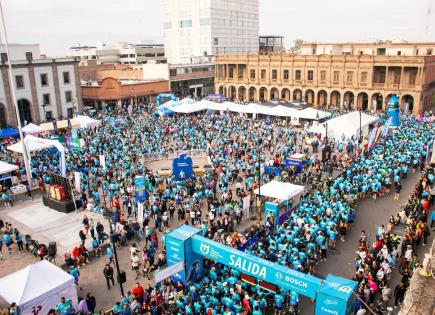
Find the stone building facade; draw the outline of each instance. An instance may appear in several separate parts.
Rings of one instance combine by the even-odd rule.
[[[261,102],[276,99],[305,101],[314,106],[326,106],[356,108],[366,110],[385,110],[387,102],[392,95],[398,95],[402,109],[406,108],[416,114],[424,110],[430,110],[435,104],[435,56],[389,56],[367,55],[300,55],[283,54],[279,55],[237,55],[217,56],[215,60],[215,90],[229,98],[250,101]]]

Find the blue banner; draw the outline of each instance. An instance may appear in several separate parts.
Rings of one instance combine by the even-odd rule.
[[[385,137],[386,137],[391,126],[392,125],[393,117],[390,117],[389,119],[384,126],[383,130],[382,131],[382,136]]]
[[[192,158],[191,158],[185,154],[181,154],[179,158],[175,158],[173,159],[172,168],[172,173],[178,181],[178,179],[186,179],[192,177],[193,173],[193,163]]]
[[[204,257],[238,270],[246,274],[276,285],[284,288],[288,290],[292,290],[309,298],[314,299],[317,291],[321,286],[322,280],[316,278],[310,275],[292,270],[286,267],[246,253],[237,250],[211,240],[204,237],[196,235],[192,237],[192,246],[193,252],[198,254]]]
[[[332,275],[328,275],[325,280],[321,288],[317,293],[316,306],[316,314],[333,314],[340,315],[353,314],[354,308],[355,297],[354,293],[358,285],[358,283],[354,281],[341,278]]]
[[[136,195],[138,202],[142,202],[146,199],[145,188],[145,178],[142,176],[136,176],[134,180],[134,183]]]

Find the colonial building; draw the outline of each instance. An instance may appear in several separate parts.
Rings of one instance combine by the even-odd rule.
[[[13,83],[17,98],[18,107],[22,123],[32,122],[36,124],[53,118],[72,117],[74,112],[81,110],[81,102],[80,85],[78,73],[78,61],[73,58],[48,58],[40,55],[39,45],[29,45],[9,44],[11,56]],[[9,78],[7,53],[4,46],[0,45],[1,58],[0,69],[1,73],[0,80],[0,128],[7,126],[17,126],[17,119],[14,105],[12,99],[12,93]]]
[[[94,62],[88,61],[85,66],[79,66],[81,82],[81,90],[84,104],[99,110],[111,106],[117,106],[126,103],[135,105],[152,101],[159,93],[168,93],[170,89],[168,64],[148,64],[137,66],[113,64],[102,64],[98,65]]]
[[[399,96],[402,110],[406,108],[414,113],[434,108],[435,103],[435,56],[342,55],[244,55],[216,56],[215,85],[216,91],[234,99],[240,99],[248,101],[268,101],[272,99],[297,100],[305,101],[315,106],[351,107],[365,110],[369,109],[384,110],[389,99],[393,94]]]

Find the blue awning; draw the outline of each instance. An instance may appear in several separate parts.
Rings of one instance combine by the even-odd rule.
[[[0,131],[0,138],[11,137],[19,137],[19,131],[17,129],[9,128],[5,128]]]

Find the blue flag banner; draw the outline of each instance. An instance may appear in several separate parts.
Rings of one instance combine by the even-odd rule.
[[[385,137],[386,137],[391,126],[393,121],[393,117],[390,117],[389,119],[384,126],[383,130],[382,131],[382,136]]]
[[[143,202],[146,198],[145,189],[145,178],[142,176],[136,176],[134,182],[135,190],[137,199],[139,202]]]

